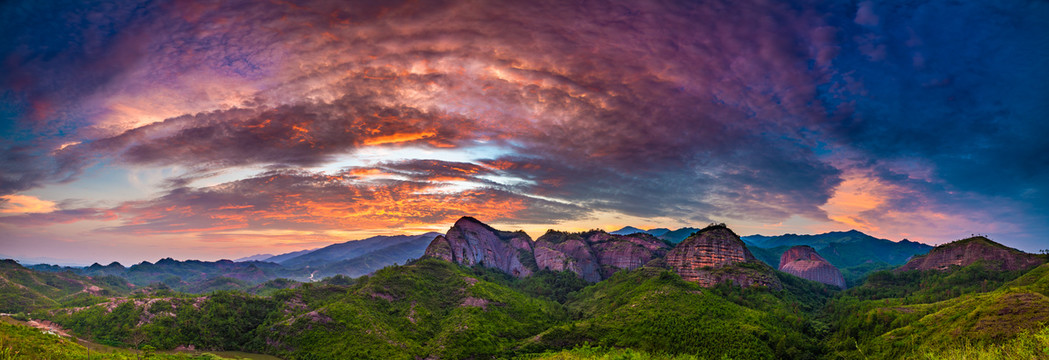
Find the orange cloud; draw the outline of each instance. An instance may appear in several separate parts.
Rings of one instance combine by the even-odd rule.
[[[370,146],[414,141],[424,139],[436,136],[438,134],[433,131],[424,131],[426,132],[410,133],[401,133],[370,138],[364,141],[364,145]]]
[[[875,209],[886,203],[887,195],[896,191],[892,185],[884,184],[875,178],[856,173],[846,174],[844,181],[835,189],[832,196],[822,208],[831,220],[848,225],[862,231],[878,231],[878,227],[863,219],[863,212]]]
[[[8,195],[0,196],[0,214],[14,214],[37,213],[46,213],[58,210],[56,203],[47,200],[43,200],[32,196],[12,194]]]

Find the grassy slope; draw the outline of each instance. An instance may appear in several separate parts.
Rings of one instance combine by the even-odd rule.
[[[342,359],[347,358],[409,359],[433,354],[446,358],[484,358],[511,352],[518,342],[569,318],[564,306],[552,301],[526,295],[520,291],[476,277],[469,269],[429,258],[409,265],[382,269],[373,276],[350,281],[344,285],[304,284],[295,289],[277,290],[272,296],[264,297],[235,292],[216,292],[203,297],[188,296],[167,292],[165,297],[140,296],[69,312],[62,310],[36,313],[33,317],[48,317],[79,335],[110,345],[138,347],[148,345],[166,350],[182,344],[204,349],[223,349],[275,354],[288,358]]]
[[[72,340],[54,335],[46,334],[36,329],[22,325],[0,322],[0,360],[26,359],[77,360],[92,359],[100,359],[123,360],[142,359],[147,353],[119,350],[106,352],[90,351],[85,347]],[[198,355],[176,354],[152,354],[149,359],[163,360],[184,359],[223,359],[225,358],[209,354]]]
[[[111,278],[95,279],[67,272],[47,272],[35,271],[25,268],[11,260],[0,260],[0,312],[11,313],[26,312],[63,305],[82,305],[100,302],[105,299],[84,291],[93,286],[98,286],[98,295],[113,295],[125,293],[129,290],[122,281],[113,282]]]
[[[659,269],[643,268],[629,272],[619,272],[611,278],[583,290],[567,305],[581,320],[550,329],[526,347],[532,351],[573,347],[586,343],[610,347],[629,348],[649,353],[690,354],[705,358],[720,358],[724,356],[740,359],[802,358],[819,353],[803,308],[815,309],[819,305],[815,303],[804,304],[789,291],[773,291],[765,289],[740,289],[734,286],[708,289],[683,281],[678,275]],[[810,286],[807,282],[784,274],[790,289],[795,283]],[[825,290],[815,290],[816,295]]]
[[[407,266],[387,268],[357,282],[345,294],[318,309],[318,313],[331,318],[329,322],[307,320],[275,323],[268,329],[279,337],[266,340],[282,343],[277,352],[295,357],[310,355],[316,358],[370,358],[407,359],[436,355],[442,358],[485,358],[512,350],[518,340],[533,336],[568,317],[564,307],[554,302],[530,297],[504,286],[475,278],[464,268],[442,261],[426,259]]]
[[[586,345],[567,350],[546,352],[539,354],[531,354],[518,357],[517,360],[697,360],[700,359],[693,355],[676,355],[654,354],[642,351],[630,349],[622,349]]]
[[[828,343],[833,350],[834,358],[941,358],[947,354],[1014,351],[1013,347],[1045,341],[1045,325],[1049,319],[1049,264],[1038,267],[1011,281],[996,278],[1000,273],[987,273],[992,279],[971,277],[980,273],[978,264],[947,274],[928,272],[923,278],[913,279],[905,283],[908,288],[916,283],[923,287],[915,291],[905,291],[906,296],[879,298],[875,300],[858,300],[853,296],[871,289],[857,289],[834,301],[829,310],[838,314],[837,331]],[[921,300],[935,297],[942,284],[960,281],[958,277],[969,280],[972,284],[967,293],[928,303]],[[996,285],[989,292],[982,292],[985,279]],[[962,292],[966,288],[953,288]],[[899,277],[908,277],[906,272]]]
[[[78,334],[128,346],[152,345],[162,348],[193,344],[200,348],[224,348],[276,354],[286,358],[369,358],[412,359],[434,355],[444,358],[486,358],[507,356],[559,359],[651,358],[655,359],[716,358],[896,358],[939,359],[959,356],[994,359],[1045,358],[1049,333],[1044,324],[1049,318],[1049,264],[1022,274],[983,271],[976,265],[946,273],[934,272],[877,273],[866,285],[842,293],[825,308],[830,315],[819,319],[815,316],[835,290],[782,273],[775,273],[784,290],[724,286],[702,289],[663,269],[645,268],[622,273],[572,294],[564,291],[581,287],[554,273],[523,280],[427,258],[409,265],[386,268],[367,278],[329,283],[305,284],[295,289],[277,290],[269,297],[223,292],[212,294],[204,300],[176,295],[165,299],[142,298],[108,309],[98,305],[71,315],[56,314],[55,319]],[[832,335],[825,323],[834,325]]]

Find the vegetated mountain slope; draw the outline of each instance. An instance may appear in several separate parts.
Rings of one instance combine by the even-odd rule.
[[[210,279],[220,277],[237,279],[250,284],[255,284],[268,280],[281,277],[289,277],[298,275],[276,264],[267,262],[251,262],[239,263],[228,260],[210,261],[187,260],[181,261],[168,258],[164,258],[155,263],[143,262],[127,268],[121,273],[116,271],[112,265],[96,270],[95,265],[81,270],[85,275],[108,274],[121,276],[136,285],[143,286],[155,283],[163,283],[174,288],[186,285],[190,285]]]
[[[170,354],[151,352],[134,352],[130,350],[119,350],[109,349],[103,352],[90,350],[76,340],[46,333],[23,324],[13,322],[9,323],[0,321],[0,359],[37,359],[60,360],[81,360],[85,359],[104,360],[121,360],[140,359],[144,357],[153,360],[217,360],[226,358],[211,354],[204,354],[192,356],[185,354]]]
[[[646,231],[645,232],[658,238],[660,238],[666,234],[667,233],[671,231],[670,229],[666,228],[653,228],[655,229],[650,229]]]
[[[402,262],[409,258],[416,258],[421,257],[426,246],[440,233],[431,233],[416,235],[376,236],[369,238],[330,245],[301,255],[286,259],[279,262],[282,266],[290,268],[299,268],[304,267],[319,268],[332,263],[351,259],[381,250],[388,247],[407,243],[418,244],[419,252],[398,260]]]
[[[919,270],[947,270],[953,267],[963,267],[979,261],[992,269],[1005,271],[1020,270],[1040,265],[1046,263],[1046,256],[1026,253],[1019,250],[1007,247],[982,236],[977,236],[937,246],[925,255],[916,257],[904,265],[897,269],[897,271]]]
[[[422,257],[429,243],[437,235],[431,236],[427,234],[420,236],[414,240],[402,242],[373,251],[351,258],[321,265],[316,268],[315,279],[324,278],[337,275],[343,275],[353,277],[358,277],[372,273],[377,270],[390,265],[407,263],[411,259],[416,259]]]
[[[934,270],[916,270],[900,272],[883,271],[871,275],[863,286],[846,291],[828,305],[828,314],[836,329],[826,342],[833,355],[845,358],[890,358],[923,359],[929,354],[979,354],[996,349],[1022,355],[1025,350],[1016,346],[1023,342],[1049,344],[1049,337],[1039,340],[1030,334],[1047,334],[1046,324],[1049,320],[1049,264],[1027,271],[1000,271],[994,262],[978,261],[963,267],[953,267],[946,271]],[[1015,358],[1049,358],[1049,352],[1038,350],[1035,357],[1024,356]]]
[[[515,344],[567,319],[568,313],[563,306],[552,301],[531,297],[505,286],[477,278],[464,267],[433,259],[424,259],[409,265],[386,268],[345,286],[306,284],[296,289],[278,291],[271,297],[258,297],[240,293],[220,292],[202,297],[175,297],[124,299],[68,312],[60,310],[52,312],[54,320],[81,335],[117,344],[137,346],[149,345],[168,350],[179,345],[269,353],[288,358],[344,359],[357,358],[410,359],[430,357],[447,359],[486,358],[511,351]]]
[[[131,289],[124,279],[110,277],[92,278],[68,272],[43,272],[25,268],[13,260],[0,260],[0,312],[9,313],[24,312],[53,307],[63,304],[72,305],[88,304],[101,301],[103,296],[113,296],[126,293]]]
[[[519,340],[530,338],[567,317],[567,312],[557,303],[529,297],[512,289],[474,277],[459,266],[433,259],[425,259],[407,266],[383,269],[372,276],[363,278],[342,297],[317,310],[334,320],[335,328],[306,330],[296,334],[297,325],[271,327],[268,331],[275,334],[289,334],[265,340],[289,345],[278,350],[293,357],[305,354],[323,354],[318,358],[382,358],[391,359],[438,358],[448,359],[485,358],[510,351]]]
[[[820,328],[811,324],[811,315],[833,291],[824,286],[783,274],[783,281],[789,290],[774,290],[767,288],[741,288],[733,285],[705,288],[683,279],[673,272],[658,268],[644,267],[636,270],[619,272],[610,278],[582,290],[567,304],[573,313],[580,314],[581,319],[549,329],[523,348],[528,351],[566,349],[586,344],[639,350],[644,352],[697,355],[701,358],[772,359],[811,358],[819,355],[820,350],[813,329]]]
[[[532,356],[522,357],[522,359],[535,360],[599,360],[622,359],[653,360],[701,360],[694,355],[683,354],[673,355],[668,355],[661,353],[654,354],[649,352],[632,349],[627,349],[587,345],[583,345],[569,350],[551,351]]]
[[[675,230],[666,232],[658,237],[662,239],[670,242],[674,244],[680,243],[690,236],[694,233],[700,231],[700,229],[687,227]]]
[[[282,254],[270,257],[262,260],[263,261],[277,263],[279,264],[287,260],[306,254],[317,249],[307,249],[305,250],[301,250]]]

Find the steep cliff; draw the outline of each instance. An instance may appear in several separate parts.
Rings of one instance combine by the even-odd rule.
[[[590,245],[580,233],[573,234],[551,230],[537,239],[535,243],[535,260],[539,269],[547,269],[555,271],[570,271],[574,272],[584,279],[590,282],[596,282],[602,280],[601,266],[596,255]]]
[[[463,217],[456,222],[444,236],[437,236],[426,249],[425,255],[469,266],[480,263],[486,266],[499,269],[517,277],[529,276],[536,270],[535,266],[532,240],[526,233],[499,231],[471,217]]]
[[[535,242],[535,257],[538,268],[559,271],[567,270],[575,272],[587,281],[594,282],[607,278],[620,269],[636,269],[654,259],[664,257],[670,245],[648,234],[640,233],[629,235],[617,235],[598,230],[581,233],[569,233],[550,230]]]
[[[805,279],[839,287],[843,289],[846,287],[845,279],[840,271],[817,253],[811,246],[803,245],[799,245],[789,249],[781,255],[779,265],[779,270]]]
[[[971,237],[938,246],[925,255],[915,257],[901,267],[896,271],[921,270],[948,270],[954,267],[964,267],[979,261],[990,269],[1004,271],[1021,270],[1044,264],[1047,259],[1043,256],[1026,253],[1000,244],[981,236]]]
[[[737,234],[722,224],[707,227],[685,239],[667,254],[665,262],[685,280],[695,282],[702,286],[709,287],[728,281],[744,287],[755,285],[779,288],[780,284],[768,266],[754,258]]]

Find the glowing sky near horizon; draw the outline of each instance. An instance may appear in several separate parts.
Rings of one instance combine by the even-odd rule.
[[[741,234],[817,233],[853,228],[881,238],[940,243],[980,233],[1029,252],[1049,247],[1049,3],[1042,1],[626,1],[622,2],[348,1],[79,1],[58,3],[15,0],[0,6],[0,256],[80,263],[192,258],[209,260],[292,251],[376,235],[444,231],[459,217],[468,214],[502,229],[524,229],[536,236],[549,227],[570,230],[696,226],[723,221]]]

